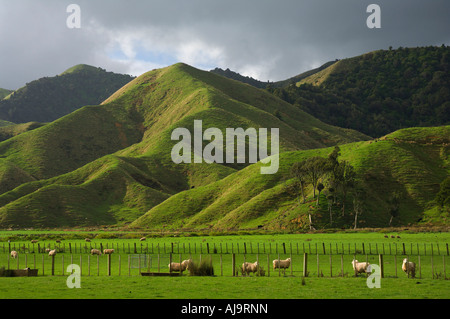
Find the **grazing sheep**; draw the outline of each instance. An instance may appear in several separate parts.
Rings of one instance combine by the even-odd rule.
[[[406,258],[403,260],[402,269],[407,275],[410,274],[412,278],[415,278],[415,266],[416,266],[414,262],[411,262]]]
[[[49,251],[49,256],[55,256],[57,252],[55,248],[54,250]]]
[[[353,260],[352,263],[353,269],[354,269],[356,273],[365,273],[363,272],[369,273],[368,268],[370,264],[367,262],[358,262],[358,260]]]
[[[259,267],[258,261],[257,261],[254,263],[244,262],[242,265],[242,273],[248,275],[251,273],[256,273]]]
[[[50,248],[46,248],[45,251],[46,253],[47,251],[47,253],[51,251],[51,249]]]
[[[146,239],[146,237],[142,237],[141,239],[140,237],[140,241],[145,241]]]
[[[389,238],[389,236],[388,235],[384,235],[384,238]]]
[[[393,235],[389,236],[392,238],[395,238],[395,236]]]
[[[91,255],[101,255],[102,254],[100,250],[96,249],[91,249]]]
[[[56,243],[61,243],[61,240],[56,240]]]
[[[92,241],[88,238],[85,238],[86,243],[87,242],[91,242]]]
[[[289,268],[291,262],[291,258],[287,258],[286,260],[277,260],[279,259],[273,260],[273,269],[279,268],[282,269],[287,270],[285,269]]]
[[[16,258],[18,257],[18,252],[16,251],[11,251],[11,257],[15,259]]]
[[[173,262],[168,265],[170,271],[184,271],[189,268],[190,263],[191,265],[192,260],[190,259],[188,260],[184,260],[180,263],[177,263]]]
[[[37,243],[39,241],[37,240],[31,240],[31,243]]]
[[[112,254],[114,251],[114,249],[104,249],[103,252],[103,254]]]

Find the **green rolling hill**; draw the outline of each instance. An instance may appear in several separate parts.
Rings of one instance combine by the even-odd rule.
[[[15,123],[39,122],[44,123],[53,121],[76,110],[85,105],[95,105],[100,103],[114,92],[133,79],[131,76],[108,72],[102,69],[87,65],[81,64],[69,69],[59,75],[52,77],[44,77],[26,84],[24,87],[14,91],[9,91],[8,96],[5,91],[0,91],[0,96],[5,95],[3,100],[0,99],[0,119]]]
[[[6,89],[0,88],[0,100],[1,100],[13,92],[12,90],[8,90]]]
[[[330,227],[326,187],[317,206],[310,186],[306,187],[307,199],[305,204],[300,203],[298,199],[299,194],[290,175],[290,169],[294,163],[313,156],[326,157],[333,151],[333,147],[310,150],[281,153],[279,173],[272,175],[260,175],[259,170],[260,163],[254,164],[230,175],[217,182],[176,194],[152,209],[132,223],[133,228],[160,228],[163,224],[175,229],[200,229],[207,228],[219,231],[243,228],[256,228],[259,224],[268,229],[309,229],[308,214],[311,213],[315,227]],[[398,131],[376,140],[351,143],[340,146],[341,152],[340,160],[347,160],[355,169],[361,188],[365,191],[363,212],[359,218],[359,225],[365,227],[388,227],[390,219],[388,201],[390,196],[395,193],[399,194],[400,202],[398,215],[393,219],[392,225],[404,225],[416,223],[420,220],[445,222],[448,218],[448,210],[436,215],[434,198],[439,190],[439,185],[450,173],[450,126],[431,128],[411,128]],[[350,194],[347,198],[349,208],[343,217],[337,204],[333,207],[334,227],[342,227],[349,228],[353,226],[354,216]]]
[[[379,137],[402,128],[413,127],[426,127],[450,124],[450,47],[446,46],[435,47],[401,48],[394,50],[379,50],[354,57],[340,60],[335,63],[296,82],[296,84],[279,88],[273,87],[267,89],[273,94],[307,112],[317,118],[329,124],[353,129],[374,137]]]
[[[218,181],[248,165],[228,164],[174,164],[170,156],[171,148],[177,142],[170,139],[172,129],[179,127],[184,127],[192,130],[194,118],[202,120],[204,128],[215,127],[224,130],[228,127],[280,128],[280,151],[291,151],[322,148],[356,141],[369,140],[368,136],[352,130],[343,129],[323,123],[310,115],[264,91],[208,72],[202,71],[181,63],[149,72],[131,81],[99,105],[87,106],[46,125],[10,138],[0,144],[0,164],[5,178],[1,180],[0,211],[0,227],[48,227],[81,226],[129,223],[179,192],[202,187]]]

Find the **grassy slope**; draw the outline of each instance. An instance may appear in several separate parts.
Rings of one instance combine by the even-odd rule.
[[[299,227],[306,227],[307,223],[306,218],[312,198],[310,193],[308,203],[299,206],[296,197],[298,193],[290,188],[289,171],[292,164],[311,156],[327,156],[333,149],[333,148],[282,153],[280,159],[280,171],[273,175],[261,175],[259,170],[261,163],[257,163],[212,184],[177,194],[151,210],[131,225],[138,227],[158,228],[163,224],[171,224],[175,228],[196,228],[213,227],[217,229],[255,227],[260,224],[265,225],[269,228],[285,227],[295,220]],[[366,210],[360,218],[361,226],[382,227],[387,226],[390,217],[387,211],[386,199],[396,190],[402,194],[399,217],[395,220],[399,225],[417,221],[429,206],[439,188],[439,183],[449,174],[448,145],[450,133],[450,126],[433,128],[410,128],[393,133],[378,141],[358,142],[341,146],[341,160],[348,160],[355,167],[369,194],[366,203]],[[319,212],[314,215],[317,224],[326,225],[328,215]],[[342,225],[351,227],[352,217],[338,221]],[[322,197],[321,206],[326,207],[326,201]]]
[[[44,77],[26,84],[25,86],[13,92],[0,101],[0,118],[6,120],[16,123],[23,123],[35,121],[44,123],[53,121],[78,109],[86,105],[98,104],[124,85],[134,78],[130,76],[108,72],[102,69],[86,65],[78,65],[69,69],[63,73],[54,77]]]
[[[10,175],[17,171],[23,172],[23,179],[4,180],[3,187],[4,194],[0,198],[0,224],[4,226],[27,226],[54,227],[58,225],[97,225],[131,221],[172,195],[180,191],[214,182],[234,172],[233,168],[220,165],[174,165],[170,157],[170,150],[176,142],[170,140],[170,132],[176,127],[193,127],[193,119],[203,119],[204,128],[212,126],[224,129],[228,127],[280,127],[282,150],[290,150],[322,147],[367,138],[359,133],[326,125],[301,111],[263,91],[181,64],[153,71],[134,80],[113,95],[100,106],[88,106],[43,127],[19,135],[0,144],[1,164],[8,168]],[[285,117],[282,122],[271,114],[273,109],[279,109]],[[105,156],[115,152],[116,156]]]
[[[12,90],[8,90],[6,89],[0,88],[0,100],[1,100],[13,92]]]

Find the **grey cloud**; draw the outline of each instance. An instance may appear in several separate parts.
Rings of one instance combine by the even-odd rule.
[[[217,66],[230,69],[265,80],[281,80],[297,74],[331,60],[353,56],[377,49],[386,49],[390,46],[397,47],[450,44],[448,32],[450,25],[447,15],[450,8],[450,2],[443,0],[420,1],[380,0],[286,0],[280,1],[258,0],[168,0],[149,1],[135,0],[74,0],[70,1],[50,0],[20,0],[16,1],[0,0],[0,87],[16,88],[37,77],[54,75],[75,64],[84,63],[100,66],[112,71],[129,73],[140,64],[135,61],[116,61],[108,55],[108,48],[117,43],[120,35],[129,38],[137,37],[135,45],[170,56],[166,61],[182,58],[192,61],[196,67],[206,68]],[[78,3],[82,10],[82,29],[70,30],[64,26],[67,15],[65,9],[69,3]],[[367,16],[366,8],[369,3],[378,3],[381,7],[382,29],[369,30],[365,24]],[[141,67],[157,66],[166,62],[154,61]],[[185,54],[179,50],[187,50]]]

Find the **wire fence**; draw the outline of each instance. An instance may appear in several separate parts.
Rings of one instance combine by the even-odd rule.
[[[0,254],[0,268],[11,269],[38,269],[38,275],[61,276],[67,276],[66,267],[71,264],[76,264],[80,266],[80,276],[137,276],[143,273],[170,273],[169,262],[180,263],[184,260],[192,260],[197,262],[207,259],[214,269],[214,276],[243,276],[247,275],[242,266],[244,262],[253,263],[258,262],[258,272],[250,272],[249,276],[264,276],[271,277],[292,276],[315,277],[338,277],[369,276],[368,272],[360,274],[354,272],[352,261],[366,262],[380,266],[382,273],[382,277],[389,278],[409,277],[437,279],[447,279],[446,266],[448,259],[447,254],[437,255],[423,255],[345,254],[339,254],[333,253],[325,254],[317,252],[312,254],[307,253],[297,254],[282,251],[278,253],[234,253],[224,254],[154,253],[142,254],[114,253],[110,255],[93,255],[82,253],[75,254],[65,253],[57,253],[54,257],[47,254],[25,253],[19,253],[15,259],[9,254]],[[403,258],[415,263],[414,274],[406,273],[402,270]],[[274,268],[273,263],[278,260],[286,260],[290,258],[288,268]],[[189,274],[188,269],[181,274]]]
[[[116,253],[137,254],[166,254],[170,253],[175,254],[249,254],[276,254],[280,253],[284,254],[301,255],[305,253],[326,255],[333,254],[338,255],[342,254],[347,255],[351,254],[374,255],[410,255],[437,256],[444,255],[449,256],[449,247],[448,243],[404,243],[397,242],[389,243],[330,243],[320,242],[273,243],[269,242],[245,243],[184,243],[179,242],[171,243],[136,243],[92,242],[34,243],[10,243],[2,242],[0,250],[4,253],[12,251],[12,250],[24,253],[46,253],[54,248],[59,252],[72,254],[83,253],[89,253],[93,249],[98,249],[102,251],[105,249],[114,249]]]

